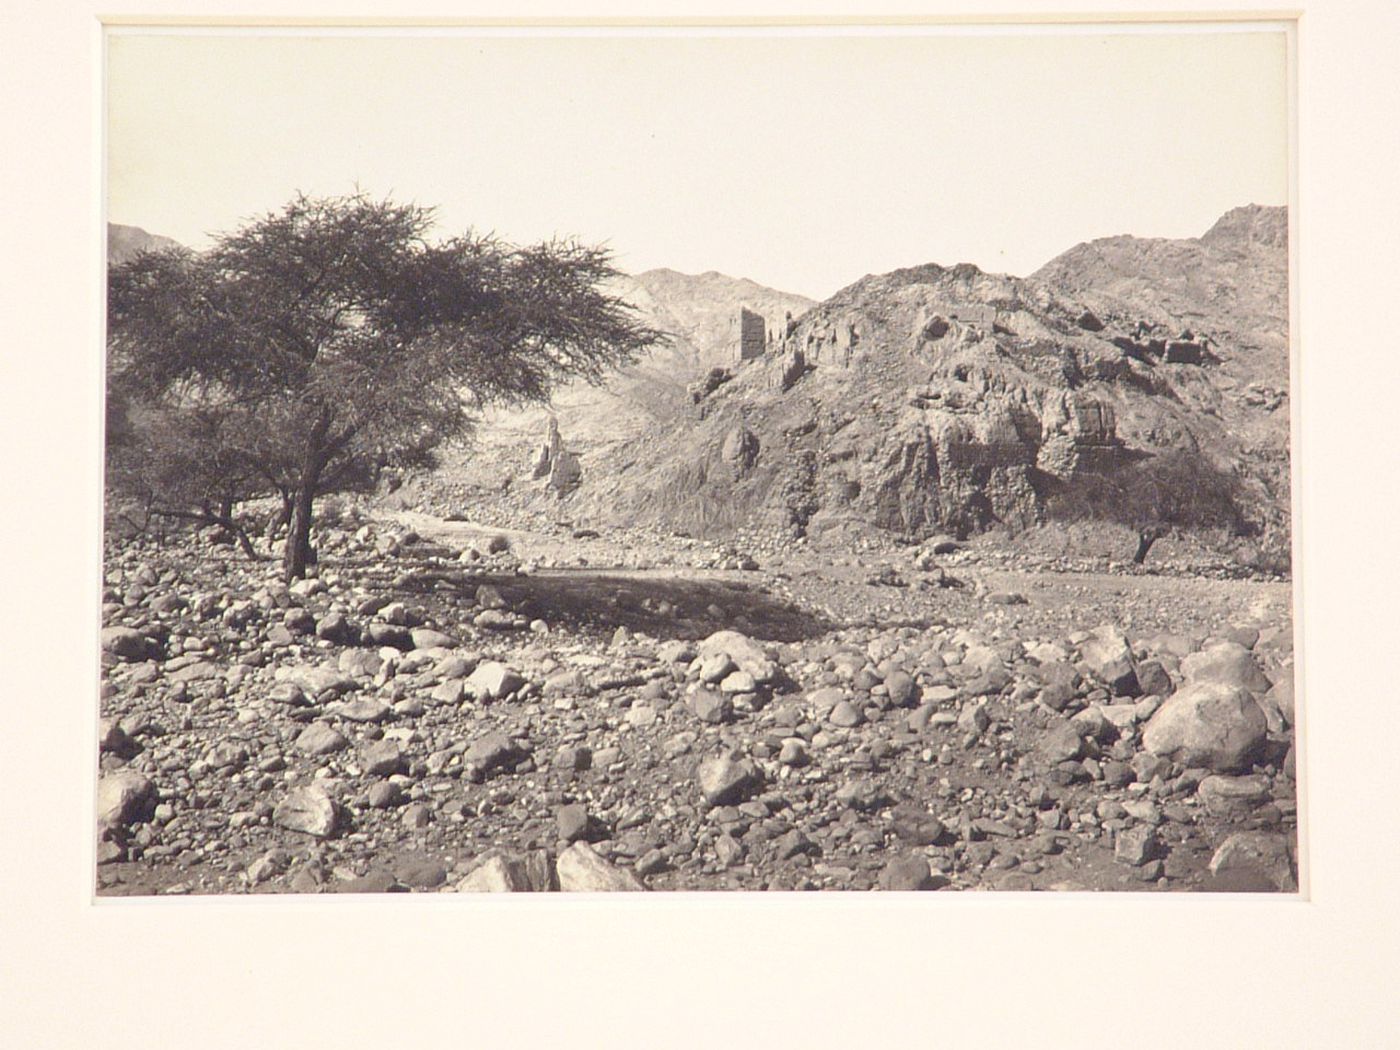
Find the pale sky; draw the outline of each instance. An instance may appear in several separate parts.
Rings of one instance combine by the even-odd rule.
[[[852,36],[786,35],[471,35],[111,35],[108,46],[108,218],[204,248],[210,236],[281,206],[299,190],[317,196],[364,192],[437,207],[440,235],[472,228],[521,244],[560,234],[611,246],[622,270],[718,271],[821,299],[863,275],[926,262],[973,262],[989,270],[1025,275],[1077,242],[1108,235],[1196,237],[1232,206],[1287,203],[1286,39],[1283,32],[1190,32],[1170,31]]]

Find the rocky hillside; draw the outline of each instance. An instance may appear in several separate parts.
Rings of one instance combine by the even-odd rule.
[[[549,432],[549,420],[554,418],[567,449],[583,458],[585,471],[643,435],[670,427],[689,405],[688,387],[711,368],[733,364],[738,338],[737,322],[741,308],[776,319],[799,315],[813,305],[813,300],[714,272],[691,276],[663,268],[617,278],[611,292],[634,306],[643,322],[669,334],[671,340],[635,363],[614,372],[602,386],[576,382],[557,390],[549,406],[488,412],[469,452],[446,458],[445,473],[449,478],[469,478],[490,487],[515,475],[533,461]]]
[[[107,260],[109,264],[121,263],[144,251],[162,250],[179,246],[178,242],[170,238],[151,234],[141,228],[113,223],[107,223]]]
[[[1119,238],[1078,246],[1026,279],[930,264],[861,279],[779,329],[761,358],[731,368],[634,438],[585,457],[581,482],[567,498],[569,516],[601,522],[644,522],[710,535],[747,530],[783,537],[874,525],[916,536],[942,530],[973,532],[1000,522],[1020,528],[1039,520],[1047,493],[1155,449],[1194,445],[1225,469],[1239,469],[1262,516],[1281,522],[1287,507],[1286,217],[1281,209],[1245,208],[1230,213],[1198,240],[1168,241]],[[560,420],[563,441],[571,442],[570,421]]]

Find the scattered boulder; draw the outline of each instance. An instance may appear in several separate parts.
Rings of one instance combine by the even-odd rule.
[[[497,661],[483,661],[464,682],[464,691],[469,695],[480,700],[499,700],[521,688],[525,683],[524,678],[506,665]]]
[[[1150,752],[1190,766],[1200,766],[1219,772],[1235,772],[1245,769],[1266,738],[1266,725],[1264,715],[1250,693],[1239,687],[1207,681],[1188,683],[1171,696],[1152,717],[1143,732],[1143,745]]]
[[[1298,890],[1296,863],[1291,839],[1279,834],[1256,831],[1243,831],[1228,836],[1215,851],[1209,864],[1209,871],[1217,879],[1208,889],[1254,888],[1292,893]],[[1262,882],[1253,886],[1246,880],[1251,876]],[[1236,880],[1244,876],[1242,887]]]
[[[761,782],[761,776],[752,762],[746,759],[738,759],[728,753],[702,761],[697,769],[697,780],[705,801],[711,806],[730,805],[739,802]]]
[[[314,785],[294,789],[276,805],[272,815],[273,822],[279,827],[321,838],[330,837],[337,831],[342,811],[339,805],[331,799],[322,787]]]
[[[123,660],[136,661],[147,659],[151,643],[144,634],[132,628],[121,626],[109,626],[102,629],[100,637],[102,650]]]
[[[1208,812],[1214,816],[1235,818],[1244,816],[1270,799],[1270,783],[1268,777],[1261,775],[1232,776],[1213,775],[1204,778],[1197,787],[1197,796]]]
[[[560,891],[568,892],[597,892],[642,891],[647,887],[631,872],[615,866],[596,853],[586,842],[576,842],[560,854],[556,866]]]
[[[1188,656],[1181,663],[1182,674],[1187,683],[1212,683],[1245,689],[1260,694],[1268,692],[1273,685],[1260,669],[1251,651],[1235,642],[1222,642]]]
[[[349,745],[347,739],[334,728],[322,722],[313,722],[300,732],[295,742],[296,749],[307,755],[318,756],[333,754]]]
[[[733,630],[723,630],[712,634],[698,644],[698,657],[703,661],[717,654],[725,654],[737,669],[751,675],[757,684],[765,684],[773,681],[777,672],[777,667],[760,646],[741,633]]]
[[[477,738],[468,748],[463,759],[466,763],[484,773],[488,773],[498,768],[514,765],[528,753],[513,739],[501,732],[491,732]]]
[[[938,888],[926,859],[916,855],[893,858],[884,865],[879,877],[880,890],[900,892],[932,890]]]
[[[1127,640],[1118,628],[1110,624],[1104,624],[1094,629],[1080,645],[1080,658],[1097,679],[1105,683],[1116,696],[1137,696],[1140,692],[1140,685],[1133,662],[1132,652]]]
[[[123,771],[100,777],[97,787],[97,823],[100,830],[115,830],[145,818],[154,806],[157,793],[154,783],[147,777],[134,771]]]

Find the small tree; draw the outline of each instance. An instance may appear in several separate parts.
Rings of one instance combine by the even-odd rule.
[[[1088,475],[1074,480],[1049,501],[1050,516],[1067,520],[1101,519],[1126,525],[1136,532],[1138,541],[1132,562],[1142,565],[1158,538],[1190,528],[1224,528],[1234,535],[1242,535],[1250,528],[1244,509],[1244,490],[1237,476],[1217,468],[1196,449],[1178,448],[1154,454],[1112,473]]]
[[[478,409],[488,403],[542,401],[556,381],[575,375],[593,381],[665,336],[637,322],[631,306],[601,290],[615,273],[606,250],[558,240],[522,249],[470,234],[430,244],[431,210],[357,196],[316,200],[300,195],[287,206],[217,240],[209,252],[147,252],[113,269],[109,278],[109,385],[127,397],[186,419],[200,416],[211,422],[221,475],[235,475],[283,497],[290,519],[284,562],[287,580],[303,576],[310,558],[310,532],[316,496],[357,484],[387,464],[421,460],[442,442],[465,432]]]

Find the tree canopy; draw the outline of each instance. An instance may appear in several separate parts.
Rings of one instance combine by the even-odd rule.
[[[1234,474],[1221,470],[1194,448],[1175,448],[1149,454],[1111,473],[1093,474],[1075,479],[1049,502],[1050,516],[1067,520],[1100,519],[1128,526],[1138,534],[1138,544],[1133,561],[1142,564],[1156,540],[1175,531],[1196,528],[1223,528],[1238,536],[1251,527],[1245,511],[1244,487]]]
[[[521,248],[475,233],[430,242],[431,209],[356,196],[320,199],[298,196],[283,208],[222,237],[205,253],[178,249],[144,253],[110,270],[108,291],[109,401],[143,410],[126,412],[126,439],[138,448],[197,438],[200,456],[184,470],[205,479],[192,487],[240,497],[278,492],[292,516],[284,564],[289,580],[306,572],[313,501],[318,495],[361,483],[386,464],[421,462],[442,442],[467,431],[479,407],[544,400],[555,383],[574,376],[593,381],[665,337],[639,322],[631,307],[605,289],[616,272],[605,249],[559,240]],[[170,493],[177,502],[192,497],[177,486]]]

